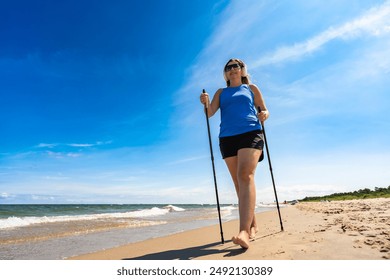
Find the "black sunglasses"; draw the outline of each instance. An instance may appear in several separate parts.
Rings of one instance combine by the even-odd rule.
[[[233,69],[240,69],[241,67],[240,65],[236,63],[237,64],[231,64],[226,66],[225,68],[225,72],[228,72]]]

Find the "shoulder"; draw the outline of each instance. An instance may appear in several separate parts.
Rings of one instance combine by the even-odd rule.
[[[224,88],[220,88],[216,91],[215,95],[219,95],[218,96],[223,92]]]
[[[221,93],[222,93],[223,89],[224,88],[221,88],[217,90],[214,95],[213,100],[219,102]]]
[[[250,88],[255,95],[262,95],[262,94],[258,86],[254,84],[250,84],[250,86],[249,84]]]
[[[253,84],[249,84],[250,89],[253,91],[258,91],[259,92],[260,91],[257,85]]]

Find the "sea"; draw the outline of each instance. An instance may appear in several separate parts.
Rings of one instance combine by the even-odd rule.
[[[216,205],[202,204],[181,204],[175,205],[147,204],[32,204],[16,205],[0,204],[0,260],[57,260],[137,242],[190,230],[219,223],[218,213]],[[238,205],[220,205],[221,220],[224,222],[238,218]],[[256,206],[256,212],[270,211],[275,208],[274,205],[261,205]],[[219,240],[219,230],[216,234],[216,240]]]

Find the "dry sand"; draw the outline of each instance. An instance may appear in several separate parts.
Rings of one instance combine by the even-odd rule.
[[[301,203],[281,209],[284,229],[281,233],[277,211],[268,212],[257,214],[257,219],[260,229],[255,239],[251,242],[248,251],[232,243],[231,237],[237,233],[238,227],[238,221],[231,221],[223,224],[223,231],[226,243],[221,245],[219,225],[202,228],[114,248],[70,258],[71,259],[104,260],[119,260],[123,259],[136,260],[187,260],[191,259],[206,260],[312,260],[371,260],[390,259],[390,198],[310,203]]]

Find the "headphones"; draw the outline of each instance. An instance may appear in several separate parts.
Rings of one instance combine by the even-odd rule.
[[[227,64],[232,61],[235,61],[240,65],[241,69],[241,77],[245,77],[248,76],[247,70],[244,62],[238,59],[231,59]],[[226,82],[229,81],[229,80],[226,75],[225,68],[223,70],[223,75]]]

